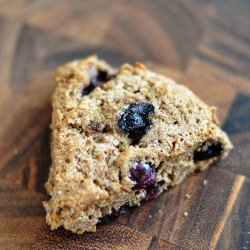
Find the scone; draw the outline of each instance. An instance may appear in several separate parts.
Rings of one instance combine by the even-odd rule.
[[[142,63],[137,63],[133,66],[126,64],[117,70],[113,69],[110,65],[94,56],[82,60],[74,61],[58,69],[55,79],[56,85],[52,100],[53,109],[52,120],[52,164],[46,188],[51,198],[43,203],[47,212],[46,220],[53,230],[61,226],[67,229],[80,234],[85,231],[94,232],[98,223],[107,220],[125,212],[128,207],[140,205],[142,201],[149,200],[156,197],[164,190],[179,183],[188,175],[196,170],[206,169],[211,163],[226,156],[232,147],[227,135],[218,127],[218,121],[216,115],[216,108],[208,106],[185,87],[166,77],[150,71]]]

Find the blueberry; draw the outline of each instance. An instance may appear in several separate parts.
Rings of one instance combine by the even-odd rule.
[[[119,121],[119,126],[124,132],[128,134],[130,138],[136,138],[141,137],[146,134],[151,124],[152,124],[150,119],[145,116],[142,116],[136,113],[130,112],[126,112]]]
[[[126,212],[129,208],[130,207],[128,203],[127,203],[123,205],[117,210],[113,208],[112,207],[112,211],[111,216],[115,217],[120,215],[126,213]]]
[[[152,186],[154,183],[156,178],[156,174],[157,174],[155,169],[150,163],[146,163],[136,162],[135,166],[133,166],[130,170],[130,177],[136,184],[135,183],[134,189],[143,189]]]
[[[152,185],[154,186],[149,186],[151,187],[146,188],[146,195],[144,199],[146,201],[151,200],[155,198],[156,198],[159,193],[160,190],[158,185]]]
[[[114,77],[116,76],[111,75],[113,76],[107,75],[109,74],[105,71],[98,71],[98,74],[90,79],[90,81],[89,85],[85,88],[84,88],[82,92],[82,96],[88,95],[90,93],[97,87],[108,81]]]
[[[155,113],[155,108],[153,104],[147,103],[133,103],[128,107],[122,115],[118,122],[118,127],[126,133],[127,133],[130,138],[135,139],[139,138],[146,134],[152,124],[152,120],[148,116]]]
[[[114,218],[109,215],[106,215],[104,216],[100,218],[99,217],[98,223],[103,224],[107,223],[114,220],[116,217],[114,217]]]
[[[202,144],[201,150],[194,151],[194,161],[202,161],[207,160],[211,158],[220,156],[221,154],[224,150],[224,145],[220,142],[206,142]]]
[[[82,90],[82,96],[84,96],[89,94],[98,86],[95,86],[91,81],[89,85],[90,86],[88,86]]]
[[[146,115],[153,114],[155,113],[155,109],[153,104],[147,103],[134,103],[130,105],[129,108],[131,111],[140,115]]]
[[[102,223],[106,223],[110,221],[112,221],[118,217],[118,216],[127,212],[127,211],[130,207],[129,203],[126,203],[123,205],[117,210],[113,208],[112,207],[112,211],[111,214],[109,214],[99,219],[99,222]]]
[[[107,71],[98,71],[98,73],[96,77],[96,81],[102,82],[106,82],[110,80],[111,77],[108,75]]]

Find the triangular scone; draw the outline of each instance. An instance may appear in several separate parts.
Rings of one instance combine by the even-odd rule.
[[[51,197],[49,201],[43,202],[47,212],[46,220],[53,230],[60,226],[77,233],[92,232],[96,230],[96,224],[116,216],[124,212],[127,207],[138,205],[144,200],[148,200],[154,198],[169,187],[178,184],[190,173],[207,168],[211,163],[226,156],[232,147],[227,135],[218,126],[218,121],[216,117],[216,108],[208,106],[185,87],[176,83],[171,79],[148,70],[143,64],[137,63],[133,66],[126,64],[116,71],[111,66],[93,56],[84,60],[74,61],[58,69],[55,80],[56,86],[52,101],[53,108],[52,123],[52,165],[46,187],[48,193]]]

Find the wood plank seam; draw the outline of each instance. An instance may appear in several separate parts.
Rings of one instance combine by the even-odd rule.
[[[215,249],[216,246],[222,232],[227,220],[230,213],[237,198],[239,192],[240,192],[242,185],[245,180],[245,177],[240,175],[235,176],[235,180],[232,187],[231,192],[224,210],[221,220],[218,224],[216,228],[210,244],[209,249]]]

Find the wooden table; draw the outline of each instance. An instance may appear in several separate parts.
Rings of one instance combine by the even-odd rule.
[[[0,0],[0,122],[0,249],[193,249],[250,249],[250,54],[250,0],[179,0],[115,1],[110,0],[72,1],[62,0],[54,1],[44,0],[36,1]],[[53,87],[52,78],[54,71],[57,66],[69,60],[87,56],[96,53],[114,65],[141,60],[156,71],[166,74],[185,84],[207,102],[219,106],[219,116],[224,128],[229,134],[236,148],[226,160],[212,167],[207,171],[190,176],[180,185],[161,195],[158,199],[133,210],[112,223],[98,227],[97,233],[78,236],[61,229],[52,232],[45,224],[45,213],[41,202],[46,198],[44,187],[50,165],[49,128],[51,111],[50,98]]]

